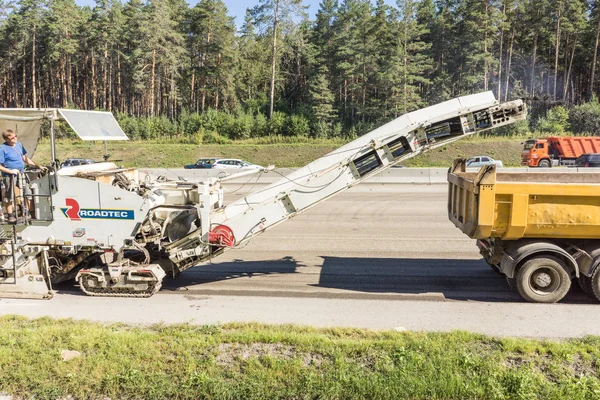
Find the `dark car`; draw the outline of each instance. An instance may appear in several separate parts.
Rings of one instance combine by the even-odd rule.
[[[575,167],[600,167],[600,153],[588,153],[590,154],[585,154],[579,157],[575,160]]]
[[[90,159],[76,158],[71,158],[64,160],[61,164],[61,168],[64,167],[76,166],[83,165],[91,164],[95,163],[95,161]]]
[[[200,158],[196,163],[187,165],[184,166],[184,169],[209,169],[213,167],[213,165],[217,160],[217,158]]]

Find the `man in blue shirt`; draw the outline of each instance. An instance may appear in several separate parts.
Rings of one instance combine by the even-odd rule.
[[[2,174],[2,178],[6,189],[4,199],[6,205],[6,209],[9,216],[8,221],[12,223],[16,222],[15,208],[12,202],[13,198],[12,190],[13,186],[12,181],[15,181],[14,186],[20,187],[27,199],[28,203],[28,209],[31,210],[33,206],[33,199],[31,196],[31,190],[27,184],[21,184],[24,179],[18,179],[19,175],[24,173],[25,164],[36,167],[41,168],[38,164],[34,162],[27,156],[27,152],[20,142],[18,143],[16,134],[12,130],[8,129],[1,134],[5,142],[0,147],[0,170]],[[24,213],[26,217],[29,217],[28,213]]]

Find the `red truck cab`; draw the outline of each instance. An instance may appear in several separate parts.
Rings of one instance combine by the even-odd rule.
[[[531,167],[550,167],[552,164],[549,154],[549,145],[547,139],[531,139],[524,142],[524,146],[522,151],[521,158],[522,158],[521,165]],[[539,165],[541,160],[541,164],[543,165]]]

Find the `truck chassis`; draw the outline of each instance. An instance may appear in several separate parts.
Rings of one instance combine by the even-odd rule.
[[[510,287],[514,289],[529,302],[553,303],[560,301],[568,292],[574,279],[578,281],[583,291],[600,300],[600,205],[597,200],[600,196],[600,175],[588,173],[497,173],[496,166],[485,166],[477,173],[466,172],[465,159],[455,160],[449,172],[448,215],[450,220],[464,233],[475,240],[484,259],[496,272],[505,275]]]

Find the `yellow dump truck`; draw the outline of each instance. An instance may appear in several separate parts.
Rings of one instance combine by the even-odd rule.
[[[569,290],[573,279],[577,279],[583,291],[600,299],[600,174],[592,173],[498,173],[495,165],[484,166],[478,173],[466,172],[465,159],[457,159],[448,172],[448,217],[463,233],[476,240],[481,253],[487,263],[496,271],[506,276],[508,283],[525,299],[532,302],[553,303],[561,300]]]

